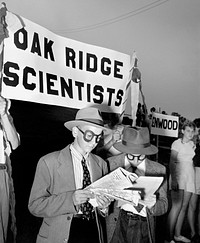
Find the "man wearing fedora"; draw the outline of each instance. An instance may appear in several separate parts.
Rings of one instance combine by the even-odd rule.
[[[152,197],[147,199],[149,203],[148,206],[143,206],[140,203],[138,208],[130,204],[120,204],[119,202],[115,201],[110,213],[106,220],[107,228],[107,237],[109,243],[155,243],[155,231],[154,216],[159,216],[165,214],[168,208],[166,175],[166,170],[164,166],[156,162],[149,160],[146,156],[157,153],[159,149],[150,143],[150,137],[148,127],[125,127],[122,136],[122,141],[115,143],[114,147],[122,153],[119,155],[108,158],[110,168],[111,172],[120,166],[128,171],[136,173],[139,176],[159,176],[164,177],[163,183]]]
[[[37,237],[37,243],[61,243],[65,242],[72,243],[103,243],[102,229],[100,223],[101,219],[100,215],[106,214],[106,210],[111,201],[107,196],[95,196],[97,205],[95,208],[87,201],[93,197],[92,193],[84,188],[91,183],[97,180],[103,176],[108,172],[106,162],[98,156],[91,153],[99,141],[104,131],[106,131],[100,111],[97,108],[91,107],[79,109],[74,120],[65,122],[65,127],[71,131],[75,141],[60,151],[53,152],[44,156],[39,160],[36,171],[35,176],[30,195],[28,207],[32,214],[39,217],[43,217],[43,221]]]

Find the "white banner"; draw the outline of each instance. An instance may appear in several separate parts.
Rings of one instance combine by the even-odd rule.
[[[158,113],[153,113],[151,123],[151,134],[159,135],[164,136],[174,137],[178,137],[179,121],[179,117],[175,116],[166,115]]]
[[[9,29],[9,38],[5,38],[4,57],[4,66],[2,84],[2,95],[7,98],[61,106],[79,109],[90,105],[101,106],[101,111],[110,112],[121,113],[123,102],[125,98],[125,88],[128,81],[130,65],[130,56],[116,51],[87,44],[59,36],[40,26],[22,17],[20,18],[24,21],[25,27],[17,31],[13,32]]]

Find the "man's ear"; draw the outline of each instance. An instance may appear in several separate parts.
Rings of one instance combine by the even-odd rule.
[[[72,134],[74,138],[76,138],[78,134],[78,128],[77,127],[73,127],[72,130]]]

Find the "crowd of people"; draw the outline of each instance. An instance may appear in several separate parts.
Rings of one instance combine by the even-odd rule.
[[[32,215],[43,219],[37,237],[36,243],[53,243],[57,242],[80,243],[163,243],[158,241],[156,235],[160,227],[165,228],[163,242],[200,242],[200,205],[199,201],[200,189],[200,137],[199,133],[200,125],[200,118],[190,121],[185,121],[181,128],[181,137],[177,138],[171,145],[171,154],[169,164],[169,178],[165,166],[157,161],[153,161],[150,157],[158,152],[158,148],[150,142],[150,126],[128,124],[112,119],[105,122],[99,109],[92,107],[87,107],[77,111],[75,118],[64,123],[65,128],[72,132],[73,141],[63,149],[46,154],[39,159],[36,169],[27,207]],[[6,243],[9,214],[11,218],[11,224],[13,235],[13,242],[16,242],[15,201],[11,165],[9,158],[11,151],[20,145],[20,137],[15,128],[12,118],[9,113],[10,101],[0,96],[1,135],[0,140],[2,140],[1,148],[3,152],[1,156],[0,167],[0,243]],[[138,177],[162,177],[162,183],[153,195],[141,194],[137,204],[114,199],[112,195],[95,193],[86,187],[120,167]],[[186,219],[190,228],[189,235],[184,235],[183,224]],[[157,218],[164,215],[168,217],[164,224],[157,224]]]

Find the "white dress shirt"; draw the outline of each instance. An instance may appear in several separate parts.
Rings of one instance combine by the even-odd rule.
[[[82,189],[83,185],[83,169],[81,161],[82,161],[83,157],[75,148],[73,144],[71,144],[70,147],[72,158],[73,165],[74,171],[75,181],[76,189]],[[91,182],[93,181],[92,179],[92,175],[90,165],[90,163],[88,158],[88,154],[85,156],[84,157],[86,161],[86,164],[88,168],[90,174]]]

